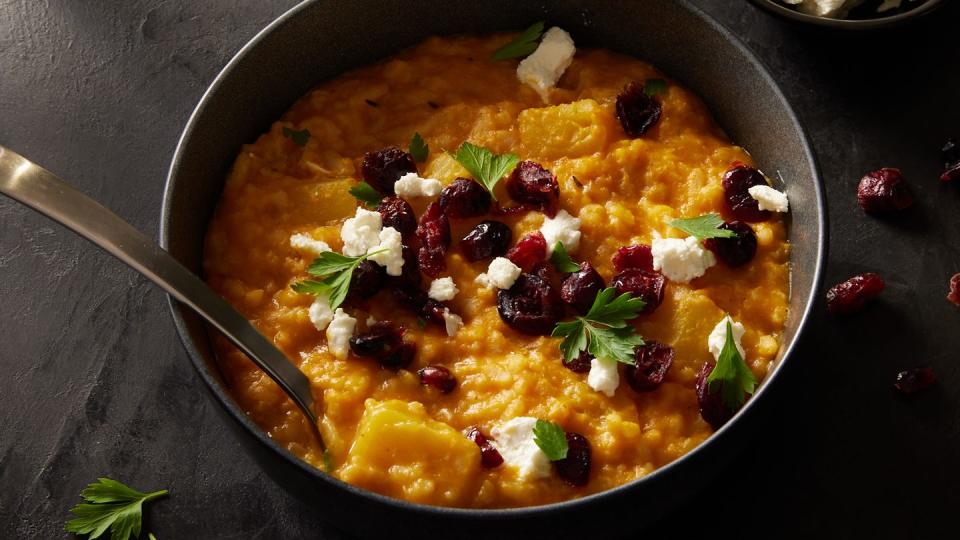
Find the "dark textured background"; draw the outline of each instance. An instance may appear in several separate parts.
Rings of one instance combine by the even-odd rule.
[[[730,531],[746,537],[937,538],[956,535],[954,520],[960,501],[960,372],[958,362],[960,311],[944,300],[947,278],[960,269],[960,185],[939,185],[939,147],[949,134],[960,136],[960,1],[909,27],[878,33],[838,33],[787,24],[742,1],[693,0],[743,39],[767,64],[807,127],[821,166],[829,200],[830,246],[828,285],[865,269],[881,272],[889,286],[882,299],[865,312],[840,321],[826,315],[821,305],[760,431],[740,457],[703,492],[646,534],[662,537]],[[312,509],[273,484],[241,450],[215,410],[175,335],[163,295],[132,271],[57,226],[6,199],[0,202],[0,538],[57,538],[82,486],[104,474],[143,489],[170,488],[171,496],[150,506],[146,526],[161,538],[344,538],[317,520]],[[154,1],[0,0],[0,141],[50,168],[145,231],[156,232],[165,172],[180,131],[207,84],[240,46],[294,1]],[[900,167],[919,198],[915,209],[893,219],[866,218],[857,208],[854,188],[862,172],[882,166]],[[920,364],[933,365],[941,378],[938,387],[909,401],[899,398],[890,387],[897,370]],[[642,519],[642,509],[623,519]]]

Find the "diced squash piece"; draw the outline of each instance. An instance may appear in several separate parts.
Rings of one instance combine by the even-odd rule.
[[[576,158],[603,150],[607,141],[608,133],[612,126],[613,117],[595,101],[590,99],[544,108],[526,109],[519,116],[519,126],[521,142],[526,150],[526,154],[544,159]]]

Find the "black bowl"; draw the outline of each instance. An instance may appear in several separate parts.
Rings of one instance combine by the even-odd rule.
[[[757,5],[778,16],[797,22],[829,28],[845,30],[868,30],[893,27],[915,20],[932,12],[937,8],[945,4],[945,0],[926,0],[920,4],[901,11],[881,14],[872,17],[839,19],[805,14],[786,6],[782,2],[775,0],[751,0]],[[861,8],[868,7],[861,4]]]
[[[497,538],[522,538],[612,535],[636,529],[658,518],[670,506],[703,484],[720,461],[743,441],[747,425],[788,360],[810,310],[819,282],[825,244],[824,204],[817,169],[805,135],[787,101],[760,62],[725,29],[682,0],[647,0],[643,2],[597,1],[584,8],[580,0],[560,0],[543,2],[422,0],[414,3],[372,0],[347,2],[308,1],[294,8],[263,30],[230,61],[203,97],[182,134],[169,174],[162,213],[161,244],[190,269],[200,273],[203,238],[231,165],[242,144],[254,140],[312,87],[352,68],[371,64],[436,34],[485,33],[520,29],[541,18],[571,32],[579,47],[602,47],[648,60],[699,94],[734,141],[748,149],[770,176],[784,183],[792,204],[787,224],[792,245],[791,310],[778,363],[746,407],[730,422],[697,449],[644,478],[612,490],[573,501],[537,507],[501,510],[450,509],[412,504],[377,495],[330,478],[281,448],[255,425],[228,394],[215,363],[204,324],[190,310],[171,300],[173,320],[196,368],[248,448],[283,487],[315,505],[316,511],[343,529],[362,536],[420,537],[435,535],[445,538],[495,534]]]

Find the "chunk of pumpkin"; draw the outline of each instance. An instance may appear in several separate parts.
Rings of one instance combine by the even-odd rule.
[[[558,159],[562,157],[574,158],[598,152],[604,149],[613,120],[613,116],[594,100],[587,99],[545,108],[526,109],[519,116],[520,137],[526,151],[525,155],[546,159]]]
[[[421,403],[392,400],[381,402],[367,400],[354,442],[349,451],[345,465],[340,471],[341,480],[386,495],[419,503],[448,506],[459,506],[469,504],[479,488],[479,474],[480,457],[479,448],[458,431],[446,424],[429,418]]]

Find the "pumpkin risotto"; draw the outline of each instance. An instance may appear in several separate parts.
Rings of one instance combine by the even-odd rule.
[[[576,50],[565,31],[536,25],[510,44],[511,36],[434,38],[379,64],[355,71],[315,88],[237,157],[206,239],[204,265],[209,284],[236,307],[307,375],[322,411],[321,431],[329,448],[324,456],[313,442],[308,424],[278,386],[224,339],[215,340],[222,373],[239,404],[280,445],[344,481],[389,496],[424,504],[484,508],[538,505],[580,497],[636,480],[692,450],[734,414],[764,377],[777,354],[788,309],[789,247],[780,213],[787,211],[787,197],[769,186],[745,150],[731,143],[697,97],[644,62],[602,50]]]

